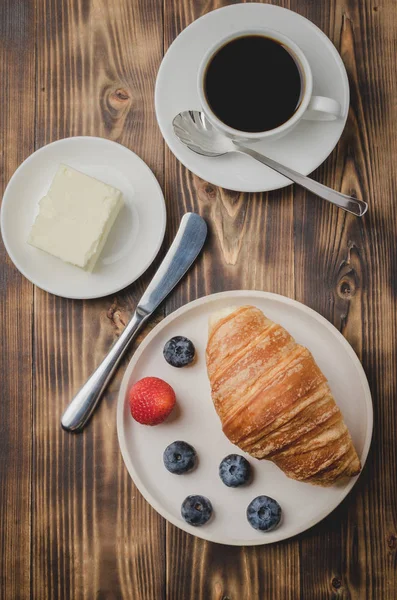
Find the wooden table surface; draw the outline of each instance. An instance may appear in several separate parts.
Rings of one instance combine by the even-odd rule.
[[[158,260],[139,281],[118,295],[88,302],[59,299],[32,286],[14,267],[1,244],[0,261],[1,352],[0,357],[0,599],[34,599],[256,600],[397,599],[397,488],[396,479],[397,383],[396,358],[397,311],[396,174],[397,148],[397,8],[395,0],[289,0],[272,2],[303,14],[321,28],[339,49],[350,77],[351,107],[347,126],[335,151],[314,176],[319,180],[346,193],[354,192],[370,201],[369,213],[360,221],[295,187],[267,194],[241,194],[217,188],[191,174],[170,154],[157,127],[153,104],[155,77],[165,51],[183,28],[203,14],[228,2],[213,0],[2,0],[0,7],[0,145],[2,190],[18,165],[35,150],[52,141],[74,135],[97,135],[118,141],[138,153],[153,170],[164,190],[169,217],[164,248],[168,247],[182,215],[191,209],[206,217],[211,231],[205,253],[157,315],[157,322],[182,304],[208,293],[241,288],[268,290],[295,298],[321,313],[345,335],[362,361],[373,393],[375,420],[372,448],[363,473],[349,497],[323,522],[298,537],[271,546],[239,548],[203,542],[169,524],[144,501],[129,478],[118,448],[115,413],[117,395],[126,360],[84,434],[70,436],[60,428],[60,417],[69,399],[92,371],[120,332],[158,264]]]

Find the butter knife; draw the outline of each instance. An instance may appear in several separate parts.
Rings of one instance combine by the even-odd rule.
[[[171,246],[164,259],[138,304],[135,312],[118,339],[102,362],[97,368],[71,402],[62,416],[61,423],[64,430],[72,432],[80,432],[84,427],[91,416],[128,346],[156,309],[172,290],[191,266],[203,247],[207,233],[207,225],[203,218],[194,213],[187,213],[182,218],[178,232]]]

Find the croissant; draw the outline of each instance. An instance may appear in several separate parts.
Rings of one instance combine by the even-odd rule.
[[[322,486],[330,486],[342,478],[357,475],[362,468],[348,430],[325,377],[306,348],[298,344],[286,330],[266,317],[258,308],[252,306],[230,307],[213,315],[210,319],[206,359],[214,406],[220,418],[224,434],[242,450],[257,458],[271,460],[290,478]]]

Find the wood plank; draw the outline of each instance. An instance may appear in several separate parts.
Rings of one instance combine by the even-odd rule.
[[[0,249],[0,309],[2,346],[0,356],[1,392],[0,415],[0,598],[18,598],[22,600],[30,597],[30,559],[31,551],[30,522],[32,443],[32,338],[33,286],[15,269],[1,242]],[[0,76],[2,84],[2,107],[0,111],[0,197],[2,197],[6,184],[17,167],[34,149],[35,63],[35,2],[26,3],[4,0],[0,7]]]
[[[396,19],[394,2],[343,2],[338,0],[329,6],[321,3],[311,3],[304,6],[306,16],[318,24],[331,38],[340,50],[349,74],[351,89],[351,108],[347,127],[333,157],[315,174],[320,180],[347,193],[354,192],[370,202],[369,212],[362,221],[345,214],[302,192],[295,197],[303,209],[295,212],[296,247],[295,251],[296,297],[326,316],[347,338],[362,361],[371,385],[375,411],[375,431],[369,460],[356,488],[336,512],[300,539],[302,595],[306,600],[333,597],[359,599],[395,598],[396,580],[396,530],[394,508],[396,504],[396,456],[394,452],[396,423],[395,395],[396,383],[395,363],[396,297],[391,274],[396,271],[395,235],[396,211],[394,203],[395,186],[390,175],[390,167],[396,160],[396,85],[393,54]]]
[[[32,575],[33,596],[41,600],[56,598],[124,598],[148,599],[162,598],[165,566],[163,552],[164,522],[138,494],[125,469],[118,446],[116,431],[116,399],[123,371],[122,366],[87,429],[81,435],[72,435],[61,431],[60,418],[65,406],[103,357],[120,332],[152,273],[147,275],[124,292],[111,297],[85,302],[64,300],[36,290],[35,332],[36,378],[36,406],[34,414],[33,551]],[[127,0],[111,3],[101,0],[39,0],[37,14],[38,23],[43,24],[37,39],[38,65],[37,146],[71,135],[98,135],[118,141],[137,152],[151,166],[161,183],[163,174],[162,140],[155,121],[153,106],[154,80],[162,55],[161,3],[157,0],[138,3]]]
[[[174,234],[181,215],[187,210],[194,210],[206,218],[210,231],[205,253],[189,273],[183,286],[179,286],[167,303],[167,313],[172,311],[183,304],[202,295],[230,289],[262,289],[294,297],[293,205],[291,188],[271,194],[241,194],[220,189],[191,174],[166,149],[165,174],[165,194],[178,199],[171,207],[169,238]],[[196,539],[167,523],[167,598],[188,600],[207,599],[217,600],[226,599],[251,600],[269,598],[273,600],[295,600],[300,589],[299,544],[297,540],[270,546],[243,548],[222,546]],[[165,50],[182,29],[204,13],[230,3],[180,0],[165,3]],[[187,577],[181,574],[192,574]]]

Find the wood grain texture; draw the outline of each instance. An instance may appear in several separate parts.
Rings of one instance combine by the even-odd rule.
[[[123,371],[122,367],[106,392],[97,416],[82,435],[71,436],[60,429],[60,417],[66,405],[103,357],[122,329],[153,270],[127,291],[117,296],[86,302],[64,300],[35,290],[35,408],[33,416],[34,450],[32,504],[32,592],[34,599],[74,598],[162,598],[164,579],[164,522],[136,491],[122,462],[116,435],[115,404]],[[126,0],[110,3],[105,0],[60,2],[55,0],[37,2],[37,82],[36,147],[41,146],[58,138],[81,134],[107,137],[133,149],[149,164],[161,182],[163,174],[163,155],[161,137],[154,119],[153,98],[155,76],[162,56],[162,35],[161,4],[156,0],[139,3]]]
[[[332,29],[328,30],[329,8],[319,4],[307,14],[335,41],[347,68],[351,87],[351,105],[348,123],[342,139],[333,155],[318,172],[318,177],[330,185],[336,186],[346,193],[354,193],[368,199],[371,206],[367,216],[360,221],[329,207],[315,205],[315,199],[301,192],[296,196],[304,209],[296,213],[295,273],[297,285],[297,298],[322,313],[345,335],[362,361],[370,382],[375,409],[375,428],[370,458],[357,486],[351,495],[336,512],[301,540],[302,567],[311,584],[302,590],[305,599],[327,598],[332,594],[339,598],[394,598],[396,586],[396,482],[393,474],[396,468],[395,443],[396,412],[391,407],[396,388],[395,360],[396,298],[392,282],[397,265],[393,239],[395,235],[396,211],[393,200],[395,185],[389,171],[396,160],[395,124],[396,112],[396,82],[389,56],[394,45],[397,22],[394,2],[366,3],[353,2],[335,3]],[[318,577],[320,566],[323,577]]]
[[[0,325],[1,344],[0,361],[0,576],[0,598],[29,598],[30,593],[31,535],[30,527],[31,519],[32,430],[31,424],[32,402],[32,346],[33,286],[17,272],[1,243],[0,248]],[[1,196],[8,181],[18,165],[34,150],[35,62],[35,2],[4,0],[0,6],[0,77],[2,84],[0,119],[0,190]]]
[[[2,246],[0,250],[0,300],[2,328],[0,430],[0,599],[17,599],[248,600],[395,600],[397,585],[396,393],[397,271],[396,230],[397,86],[395,63],[397,20],[395,0],[276,0],[271,3],[297,11],[317,24],[334,41],[347,67],[351,88],[351,107],[347,127],[337,148],[313,177],[344,192],[364,196],[371,204],[365,219],[356,219],[294,187],[267,194],[241,194],[220,189],[186,171],[165,146],[155,121],[153,95],[156,74],[164,52],[182,29],[206,12],[233,2],[218,0],[3,0],[0,7],[0,70],[3,93],[0,114],[1,189],[21,161],[35,149],[51,141],[70,135],[97,135],[116,140],[137,152],[153,169],[165,192],[168,212],[167,247],[173,237],[183,213],[191,209],[206,217],[210,231],[207,249],[150,325],[186,302],[206,294],[235,288],[262,289],[296,298],[323,314],[345,335],[363,362],[373,392],[375,415],[374,437],[369,459],[357,486],[341,506],[320,524],[296,538],[271,546],[243,548],[221,546],[196,539],[165,522],[142,498],[130,480],[119,453],[115,425],[115,402],[123,371],[121,367],[85,434],[74,436],[62,432],[58,422],[65,406],[119,334],[160,260],[136,283],[116,296],[88,302],[67,301],[36,290],[14,269]]]

